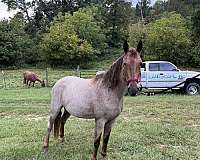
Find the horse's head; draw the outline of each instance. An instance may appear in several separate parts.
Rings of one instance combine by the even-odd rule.
[[[42,80],[41,85],[43,87],[45,87],[45,83],[44,80]]]
[[[140,53],[142,49],[143,43],[142,45],[142,41],[139,41],[138,45],[136,49],[134,48],[129,48],[127,41],[125,41],[123,46],[124,52],[123,62],[122,67],[122,72],[123,80],[127,83],[128,89],[129,94],[131,95],[135,95],[139,88],[138,83],[141,79],[141,68],[142,60],[140,56]]]

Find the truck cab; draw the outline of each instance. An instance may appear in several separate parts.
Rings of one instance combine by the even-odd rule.
[[[158,90],[171,88],[172,89],[182,89],[187,93],[192,95],[195,94],[199,94],[200,92],[200,76],[195,76],[199,74],[200,74],[200,72],[186,71],[182,71],[176,67],[173,63],[166,61],[145,61],[147,62],[143,62],[141,69],[141,82],[142,88],[149,89]],[[184,83],[181,82],[186,82]]]

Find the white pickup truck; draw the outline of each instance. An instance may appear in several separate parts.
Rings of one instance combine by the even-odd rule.
[[[141,83],[142,89],[150,89],[154,90],[169,89],[181,89],[187,93],[187,94],[192,95],[199,94],[200,92],[200,72],[188,71],[182,71],[178,69],[175,65],[167,61],[145,61],[147,62],[143,62],[143,64],[141,68]]]

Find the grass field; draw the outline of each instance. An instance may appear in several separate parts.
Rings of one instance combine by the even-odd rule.
[[[118,118],[113,128],[108,147],[108,155],[107,160],[196,160],[200,159],[200,96],[189,96],[166,94],[168,95],[125,97],[124,102],[124,109],[122,113]],[[49,150],[49,154],[46,158],[42,153],[42,141],[47,125],[47,120],[49,115],[50,93],[50,88],[31,88],[24,87],[15,89],[0,89],[0,160],[42,160],[46,159],[53,160],[89,160],[92,152],[93,144],[94,120],[85,120],[72,117],[67,121],[65,128],[66,132],[66,142],[62,145],[51,137]],[[99,155],[98,159],[104,159]]]

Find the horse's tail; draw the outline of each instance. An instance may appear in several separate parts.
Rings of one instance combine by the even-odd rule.
[[[61,114],[62,114],[61,110],[62,106],[61,99],[62,92],[62,88],[61,88],[58,86],[54,86],[52,90],[52,95],[51,106],[51,110],[53,117],[54,115],[57,116],[53,118],[55,118],[54,125],[54,137],[57,138],[58,138],[59,134],[59,132],[61,121]]]
[[[54,132],[54,138],[58,138],[59,134],[60,127],[61,121],[61,116],[62,112],[60,111],[55,120],[54,125],[54,130],[53,128]]]

